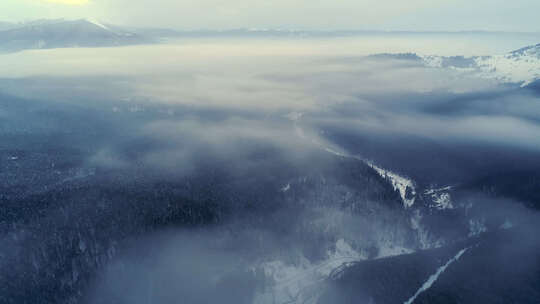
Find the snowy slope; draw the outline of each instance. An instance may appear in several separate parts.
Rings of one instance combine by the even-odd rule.
[[[465,72],[471,73],[476,76],[484,78],[491,79],[506,83],[516,83],[525,86],[536,80],[540,79],[540,44],[530,46],[501,55],[464,57],[462,56],[449,57],[428,55],[418,55],[428,67],[449,68]]]
[[[415,202],[416,198],[416,193],[415,184],[412,180],[407,178],[388,170],[382,168],[375,165],[371,162],[365,162],[372,168],[382,177],[389,180],[393,186],[394,190],[398,191],[402,200],[404,204],[404,207],[409,208],[413,206]]]
[[[111,27],[92,20],[61,20],[41,20],[19,24],[15,27],[5,30],[0,30],[0,50],[9,51],[18,51],[28,49],[42,49],[72,47],[93,47],[114,46],[136,44],[148,42],[146,38],[117,27]]]
[[[348,158],[352,158],[364,162],[372,168],[382,177],[388,180],[394,188],[394,190],[399,192],[401,198],[405,208],[409,208],[412,207],[416,199],[416,190],[414,181],[389,170],[380,167],[376,165],[371,161],[364,159],[359,156],[340,151],[338,148],[331,147],[329,143],[324,143],[320,140],[316,138],[311,138],[312,143],[328,153],[341,157]],[[295,133],[301,138],[305,140],[308,139],[303,129],[299,125],[299,120],[303,117],[303,113],[292,112],[284,116],[292,121],[294,125]],[[290,188],[285,184],[281,191],[286,191]]]
[[[327,258],[317,263],[312,263],[304,257],[300,258],[299,263],[293,264],[289,264],[279,260],[268,261],[259,266],[263,269],[266,276],[272,280],[273,284],[263,292],[256,294],[254,301],[255,304],[290,303],[316,303],[320,290],[320,285],[330,274],[335,269],[345,264],[362,260],[366,260],[368,257],[354,250],[345,240],[341,239],[336,242],[335,250],[327,252]]]
[[[480,75],[487,78],[494,78],[505,82],[520,83],[524,86],[540,78],[540,44],[523,48],[504,55],[500,55],[485,57],[479,57],[475,59],[477,65],[481,72]]]

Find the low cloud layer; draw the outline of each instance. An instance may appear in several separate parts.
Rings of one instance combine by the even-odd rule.
[[[78,102],[89,103],[88,96],[92,96],[104,106],[107,100],[125,101],[126,108],[153,106],[162,106],[173,112],[175,107],[189,107],[201,109],[226,109],[244,114],[269,115],[275,118],[283,117],[290,112],[305,112],[304,121],[341,124],[347,127],[380,132],[415,135],[438,141],[473,141],[499,144],[538,150],[540,145],[535,135],[538,131],[538,98],[531,92],[501,85],[493,80],[483,80],[464,72],[451,69],[425,67],[419,60],[387,57],[365,57],[352,55],[354,50],[335,53],[335,46],[327,50],[323,42],[279,42],[270,46],[263,42],[205,41],[195,45],[166,45],[103,49],[31,51],[7,56],[12,58],[3,63],[1,88],[8,93],[30,98],[36,96],[73,103]],[[166,126],[172,129],[205,129],[208,134],[223,131],[207,122],[200,126],[190,125],[185,121],[180,125]],[[271,126],[240,126],[232,132],[246,134],[248,128],[253,134],[259,129],[277,129]],[[343,47],[350,45],[350,41],[344,41]],[[119,107],[110,105],[111,111]],[[95,51],[103,55],[92,55]]]
[[[19,266],[0,286],[18,286],[14,299],[40,297],[40,284],[54,281],[57,292],[69,302],[83,293],[89,303],[176,303],[180,297],[188,302],[256,303],[312,299],[332,270],[346,262],[401,254],[440,245],[448,240],[527,220],[519,201],[496,199],[476,193],[491,186],[482,178],[492,172],[504,186],[512,182],[506,172],[518,172],[513,176],[530,181],[528,170],[539,170],[540,132],[538,93],[517,85],[482,79],[462,70],[426,67],[416,56],[360,54],[361,42],[308,40],[266,42],[257,40],[177,42],[169,44],[118,48],[30,51],[2,56],[0,67],[0,127],[2,139],[3,197],[9,198],[8,214],[17,220],[20,210],[37,209],[22,230],[14,225],[0,226],[11,234],[2,239],[8,260]],[[425,222],[419,214],[429,205],[429,195],[419,191],[454,184],[439,191],[439,208],[427,209]],[[407,187],[401,194],[385,170],[396,172]],[[533,201],[537,192],[512,193],[516,200]],[[50,279],[49,273],[61,273],[62,281]],[[36,196],[33,208],[20,208],[26,203]],[[56,197],[51,206],[43,206],[50,197]],[[403,195],[413,201],[405,208]]]

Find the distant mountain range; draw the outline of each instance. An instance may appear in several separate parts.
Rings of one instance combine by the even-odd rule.
[[[101,24],[101,23],[84,19],[71,21],[62,20],[41,20],[18,24],[0,23],[0,50],[9,52],[30,49],[43,49],[73,47],[93,47],[116,46],[150,43],[154,41],[145,36],[116,27]]]
[[[291,37],[299,38],[308,37],[346,37],[364,35],[389,36],[396,35],[432,35],[436,36],[443,35],[484,35],[488,34],[499,35],[509,35],[513,33],[503,33],[476,31],[458,32],[427,32],[393,31],[353,30],[334,30],[330,31],[316,30],[272,29],[258,28],[215,30],[179,30],[160,28],[127,27],[101,23],[93,20],[85,19],[76,20],[56,19],[43,19],[19,23],[0,22],[0,52],[11,52],[29,49],[43,49],[73,47],[97,47],[130,45],[155,43],[168,39],[196,37]],[[522,48],[521,52],[528,52]]]

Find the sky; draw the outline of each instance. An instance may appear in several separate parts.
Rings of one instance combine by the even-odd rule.
[[[45,18],[61,18],[72,19],[87,18],[120,25],[185,29],[274,28],[334,30],[338,29],[381,30],[458,31],[471,30],[540,32],[540,18],[536,15],[540,10],[540,1],[535,0],[408,0],[259,0],[94,0],[0,0],[0,20],[14,22]]]

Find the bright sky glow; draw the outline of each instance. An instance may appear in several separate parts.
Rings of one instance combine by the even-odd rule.
[[[46,2],[62,4],[67,5],[84,5],[89,3],[91,1],[87,0],[43,0]]]
[[[0,21],[20,21],[44,18],[64,18],[68,19],[89,18],[114,24],[185,29],[273,28],[302,29],[353,29],[447,31],[482,30],[540,32],[540,0],[477,0],[473,1],[463,0],[325,0],[163,0],[0,0]]]

